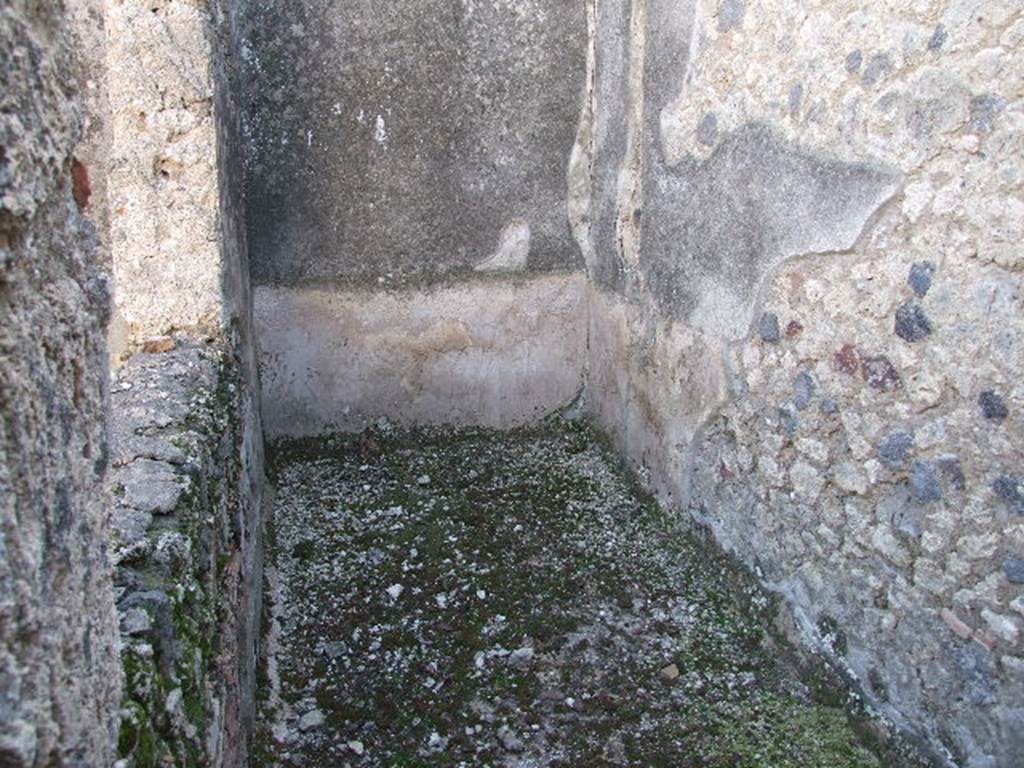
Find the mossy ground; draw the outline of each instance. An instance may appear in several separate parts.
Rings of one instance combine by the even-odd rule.
[[[585,427],[554,423],[536,430],[502,434],[482,431],[378,432],[278,445],[272,458],[277,494],[271,557],[276,573],[272,668],[262,700],[262,725],[253,760],[257,766],[698,766],[851,768],[883,765],[860,744],[843,708],[816,701],[778,640],[766,632],[775,608],[743,573],[686,526],[664,514],[633,482]],[[673,664],[679,675],[670,681],[662,671]]]

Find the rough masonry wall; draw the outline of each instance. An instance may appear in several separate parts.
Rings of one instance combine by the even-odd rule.
[[[128,765],[150,765],[167,758],[182,764],[242,765],[246,759],[255,703],[255,669],[261,615],[264,470],[258,376],[246,232],[239,115],[235,100],[237,79],[237,30],[231,2],[178,0],[139,3],[105,2],[111,149],[107,184],[116,311],[110,334],[124,388],[115,394],[114,422],[120,436],[114,487],[154,483],[146,492],[171,494],[180,485],[188,492],[164,498],[157,513],[120,500],[117,512],[120,607],[133,621],[125,626],[126,705],[119,748]]]
[[[384,415],[400,421],[510,426],[531,421],[573,401],[583,383],[586,335],[582,262],[567,219],[567,176],[585,90],[587,29],[584,4],[576,1],[509,0],[352,3],[339,0],[238,0],[239,55],[244,67],[239,89],[246,158],[246,196],[265,398],[277,405],[266,425],[270,434],[302,435],[337,429],[358,429]]]
[[[121,678],[116,653],[116,618],[106,550],[106,508],[101,483],[109,459],[103,422],[107,395],[107,360],[104,330],[109,310],[108,286],[98,269],[93,225],[80,212],[88,203],[88,188],[72,156],[82,128],[82,99],[72,34],[64,2],[26,3],[6,3],[0,11],[0,312],[4,318],[0,326],[0,542],[0,764],[13,767],[111,765]]]
[[[235,607],[237,698],[226,710],[224,765],[245,765],[255,718],[256,665],[259,654],[262,616],[265,498],[264,432],[249,248],[246,232],[243,156],[239,109],[236,98],[239,73],[237,16],[230,0],[218,0],[210,5],[213,36],[214,111],[217,140],[217,165],[221,275],[221,342],[230,352],[226,366],[238,391],[233,393],[237,422],[234,527],[238,535],[236,551],[239,573]]]
[[[255,650],[250,644],[259,619],[259,603],[253,606],[248,593],[260,586],[260,569],[252,564],[253,529],[246,513],[250,504],[244,459],[246,392],[234,354],[225,346],[200,344],[181,338],[173,351],[135,355],[119,370],[112,389],[110,497],[114,500],[112,549],[121,634],[121,653],[126,677],[117,755],[126,767],[148,768],[172,763],[177,766],[232,766],[244,764],[247,753],[246,713],[254,698],[251,663]]]
[[[916,732],[937,753],[962,765],[1011,767],[1024,751],[1024,489],[1022,485],[1024,318],[1024,162],[1024,13],[1017,2],[961,0],[883,3],[599,0],[594,4],[591,124],[577,153],[591,166],[590,185],[576,190],[589,216],[578,232],[592,278],[590,407],[666,502],[684,505],[790,601],[809,636],[858,678],[870,700],[898,723]]]
[[[110,223],[111,268],[115,287],[115,308],[110,335],[114,355],[128,355],[147,339],[180,330],[217,331],[221,316],[220,199],[215,109],[214,39],[211,26],[211,11],[216,5],[190,0],[158,0],[146,3],[105,0],[107,79],[111,149],[105,181]]]

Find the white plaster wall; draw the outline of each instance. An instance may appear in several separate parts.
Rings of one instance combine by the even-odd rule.
[[[336,430],[359,430],[383,416],[398,423],[437,423],[505,428],[535,421],[572,402],[582,388],[586,353],[586,281],[581,273],[509,280],[483,280],[438,288],[380,292],[324,288],[257,288],[255,295],[256,334],[259,340],[265,428],[269,436],[308,436]]]

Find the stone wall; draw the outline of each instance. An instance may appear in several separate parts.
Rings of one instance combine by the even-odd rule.
[[[107,523],[102,481],[109,457],[104,422],[108,391],[107,357],[104,333],[109,311],[109,288],[98,267],[95,226],[82,215],[89,204],[89,181],[74,153],[83,128],[82,85],[74,52],[77,46],[64,2],[6,3],[0,9],[0,312],[4,318],[0,326],[0,517],[0,764],[11,767],[111,765],[121,678],[116,651],[116,618],[106,549]]]
[[[252,632],[259,617],[258,602],[254,616],[249,594],[261,584],[249,550],[254,534],[246,514],[250,504],[243,460],[245,392],[235,356],[222,345],[199,344],[180,337],[171,351],[133,356],[118,372],[112,391],[110,496],[114,499],[112,553],[121,632],[125,687],[118,751],[122,765],[143,768],[171,763],[177,766],[240,765],[247,752],[246,710],[252,706]]]
[[[109,179],[112,261],[119,315],[112,330],[125,360],[114,397],[114,426],[120,438],[117,459],[121,466],[108,482],[123,491],[116,515],[119,601],[125,645],[126,701],[119,748],[128,765],[145,766],[170,758],[180,765],[244,765],[255,708],[255,674],[261,614],[263,539],[263,441],[246,231],[239,118],[235,100],[237,31],[231,3],[170,0],[153,4],[107,3],[107,35],[113,148]],[[134,484],[143,493],[164,493],[154,508],[145,496],[133,504],[128,491]]]
[[[159,0],[150,3],[105,1],[107,83],[111,148],[106,174],[110,224],[110,260],[115,289],[111,342],[115,355],[128,356],[149,338],[167,335],[177,330],[217,331],[221,317],[221,232],[217,140],[215,39],[210,14],[218,5],[190,0]]]
[[[278,405],[267,432],[296,435],[363,426],[384,414],[402,421],[509,425],[528,422],[572,401],[582,387],[585,355],[585,305],[580,258],[566,217],[568,171],[585,86],[586,22],[583,3],[532,0],[453,4],[448,1],[348,3],[337,0],[289,0],[273,3],[238,0],[239,56],[244,66],[239,88],[246,161],[246,189],[265,397]]]
[[[1021,472],[1024,341],[1023,313],[1024,139],[1024,11],[1015,2],[751,3],[740,0],[597,0],[591,6],[590,103],[576,153],[575,226],[592,280],[588,407],[667,504],[685,508],[789,600],[809,640],[857,678],[871,704],[913,733],[943,762],[1009,768],[1024,750],[1024,568],[1024,489]]]

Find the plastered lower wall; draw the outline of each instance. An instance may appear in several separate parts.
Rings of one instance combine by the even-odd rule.
[[[853,673],[874,706],[919,737],[938,760],[973,766],[1015,767],[1024,751],[1024,492],[1022,484],[1024,326],[1022,305],[1024,212],[1024,15],[1018,3],[953,1],[846,3],[643,0],[599,0],[591,5],[591,100],[576,156],[590,172],[575,189],[576,228],[596,288],[591,304],[588,406],[666,503],[686,508],[790,601],[808,638]]]
[[[266,428],[270,435],[304,436],[333,430],[359,431],[383,417],[402,423],[470,424],[503,428],[534,422],[571,403],[582,390],[586,352],[586,284],[582,274],[503,280],[482,280],[443,287],[370,294],[360,291],[258,288],[255,296],[256,330],[260,348]]]

